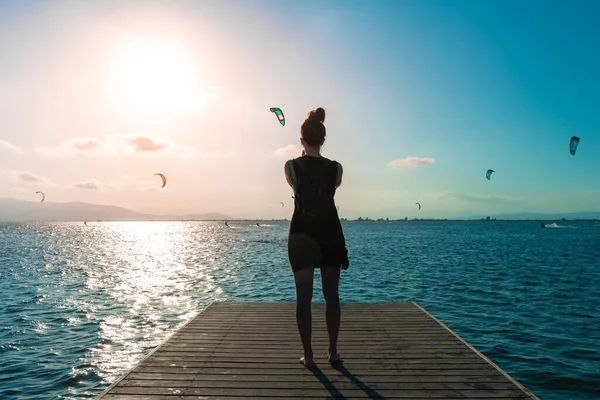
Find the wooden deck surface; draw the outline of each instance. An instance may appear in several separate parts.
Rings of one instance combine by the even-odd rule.
[[[326,360],[328,342],[324,319],[324,307],[313,305],[313,344],[317,369],[309,372],[298,361],[302,351],[295,321],[295,304],[266,302],[247,303],[215,302],[157,347],[136,366],[105,390],[98,398],[103,400],[214,399],[332,399],[538,399],[416,303],[342,303],[342,322],[338,349],[344,364],[334,369]]]

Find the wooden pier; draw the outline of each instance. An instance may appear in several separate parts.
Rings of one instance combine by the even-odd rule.
[[[212,399],[426,399],[538,399],[535,396],[425,310],[414,302],[396,303],[342,303],[342,323],[338,346],[343,363],[334,368],[325,360],[328,345],[323,306],[313,305],[313,345],[317,370],[307,370],[298,361],[302,351],[295,320],[295,303],[267,302],[215,302],[157,347],[138,364],[99,395],[98,400]]]

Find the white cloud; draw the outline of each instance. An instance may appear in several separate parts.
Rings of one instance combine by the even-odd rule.
[[[30,184],[45,185],[49,185],[53,184],[51,180],[45,177],[34,174],[30,172],[26,171],[10,170],[12,171],[5,171],[5,175],[12,181],[18,184]]]
[[[112,137],[119,147],[124,153],[131,154],[135,153],[140,154],[156,154],[161,153],[183,158],[193,158],[200,155],[199,151],[195,148],[188,146],[177,144],[169,139],[153,137],[145,134],[132,134],[128,135],[116,135]]]
[[[83,137],[70,139],[56,146],[42,147],[35,150],[41,153],[58,156],[88,155],[105,156],[115,156],[121,154],[142,154],[146,155],[163,154],[184,158],[192,158],[200,155],[200,152],[194,147],[178,144],[171,140],[166,138],[155,137],[147,134],[137,133],[135,134],[119,134],[106,136],[103,140],[92,138]]]
[[[273,154],[279,157],[290,158],[295,158],[301,155],[302,151],[303,150],[299,148],[294,145],[290,144],[289,143],[286,147],[278,149],[273,152]]]
[[[93,182],[83,182],[79,183],[75,183],[73,186],[77,188],[84,189],[92,190],[96,190],[99,188],[98,185]]]
[[[104,188],[108,189],[112,189],[115,187],[100,182],[92,181],[86,181],[84,182],[76,182],[72,184],[73,187],[81,189],[90,190],[99,190]]]
[[[394,168],[410,167],[411,168],[423,166],[433,164],[435,164],[435,159],[427,157],[417,157],[412,156],[401,159],[396,159],[389,162],[388,165],[389,167]]]
[[[3,150],[12,151],[18,154],[22,154],[22,150],[18,147],[4,140],[0,139],[0,150]]]
[[[118,149],[111,149],[106,142],[95,138],[80,137],[67,140],[59,145],[55,146],[50,146],[40,147],[36,149],[37,152],[50,155],[59,156],[71,156],[79,154],[98,155],[114,155],[118,153]]]

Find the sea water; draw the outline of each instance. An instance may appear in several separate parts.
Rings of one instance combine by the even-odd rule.
[[[287,222],[262,223],[261,227],[252,222],[196,222],[88,222],[88,227],[80,223],[0,223],[0,399],[89,399],[97,395],[181,325],[215,300],[256,301],[294,301],[295,292],[286,250]],[[560,221],[545,230],[535,221],[404,221],[396,222],[343,222],[351,265],[342,275],[340,290],[342,302],[415,301],[542,399],[600,399],[600,223],[589,221]],[[319,283],[315,285],[315,300],[322,302]]]

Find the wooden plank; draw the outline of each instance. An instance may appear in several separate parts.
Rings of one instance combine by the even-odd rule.
[[[232,396],[246,396],[252,398],[278,398],[282,397],[291,398],[318,398],[322,399],[330,397],[332,389],[337,393],[336,398],[373,398],[366,391],[373,393],[375,398],[402,398],[406,399],[417,398],[467,398],[471,396],[481,398],[491,397],[496,398],[500,396],[510,399],[527,398],[521,390],[469,390],[449,389],[429,390],[424,386],[408,389],[395,390],[369,387],[365,389],[355,387],[351,389],[333,388],[310,389],[306,388],[294,389],[266,388],[202,388],[188,387],[184,388],[164,387],[120,387],[114,389],[114,394],[161,395],[197,396],[205,398]]]
[[[104,400],[138,399],[143,400],[203,398],[208,399],[263,399],[286,398],[328,399],[335,398],[360,399],[433,399],[457,398],[480,399],[538,399],[535,396],[416,303],[343,303],[339,348],[344,363],[333,369],[324,358],[328,344],[323,305],[313,304],[313,344],[317,369],[310,371],[298,363],[302,350],[295,320],[295,304],[290,302],[215,302],[173,334],[141,360],[136,367],[121,377],[96,398]]]
[[[203,376],[211,374],[216,375],[250,375],[254,376],[261,375],[284,376],[282,375],[303,376],[307,376],[311,373],[290,369],[281,370],[275,369],[265,369],[259,370],[252,368],[239,368],[234,370],[229,368],[201,368],[150,366],[139,366],[136,371],[152,373],[193,374],[198,374]],[[436,368],[416,368],[394,369],[376,371],[369,369],[358,369],[353,368],[352,374],[356,376],[372,377],[373,376],[392,376],[405,375],[428,376],[478,376],[491,373],[490,371],[482,371],[480,367],[444,369]],[[324,364],[317,361],[317,366]]]
[[[379,385],[385,385],[386,389],[391,390],[396,390],[400,389],[409,390],[425,389],[430,390],[483,390],[487,389],[500,390],[514,390],[512,383],[507,381],[497,382],[424,382],[415,379],[409,380],[405,379],[401,381],[396,381],[370,382],[370,387],[375,388]],[[202,379],[198,380],[193,379],[168,381],[162,380],[140,380],[128,379],[122,381],[121,387],[140,388],[160,388],[167,386],[170,388],[186,388],[191,387],[199,389],[206,389],[225,388],[229,387],[241,389],[260,389],[265,387],[265,381],[229,381],[207,380]],[[283,381],[277,380],[269,381],[268,385],[270,389],[279,389],[300,390],[304,389],[317,390],[334,387],[338,389],[349,390],[358,388],[353,382],[347,380],[337,379],[324,384],[317,380],[307,381]]]
[[[409,370],[409,374],[400,374],[392,376],[369,376],[369,383],[378,383],[387,382],[391,383],[408,382],[442,382],[465,383],[475,382],[506,383],[506,380],[502,374],[492,372],[488,375],[484,374],[478,374],[474,376],[454,375],[437,376],[425,375],[417,376]],[[259,381],[266,382],[313,382],[313,376],[296,374],[292,375],[261,375],[209,374],[201,374],[201,380],[206,381],[220,381],[255,382]],[[182,380],[186,381],[195,379],[188,374],[171,374],[163,372],[132,372],[123,382],[130,380],[174,381]],[[332,382],[344,381],[347,379],[342,375],[329,374],[328,377]],[[359,379],[361,376],[355,374]]]

